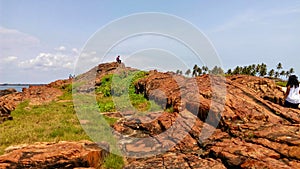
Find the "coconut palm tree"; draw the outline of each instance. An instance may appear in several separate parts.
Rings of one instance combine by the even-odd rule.
[[[259,75],[263,77],[264,76],[267,74],[267,65],[263,63],[260,65],[260,68]]]
[[[210,69],[206,66],[202,66],[202,74],[207,74],[207,73],[209,70]]]
[[[271,78],[272,77],[276,74],[275,73],[274,69],[271,69],[268,74]]]
[[[285,74],[286,78],[287,78],[291,75],[290,71],[286,71]]]
[[[202,69],[198,67],[197,70],[198,76],[201,76],[202,72]]]
[[[191,72],[191,70],[189,68],[185,73],[186,76],[189,76]]]
[[[282,70],[280,73],[280,76],[282,76],[286,75],[286,71]]]
[[[261,66],[260,64],[257,64],[255,70],[255,74],[258,74],[260,72]]]
[[[237,66],[234,70],[233,73],[234,75],[241,74],[242,70],[242,67]]]
[[[277,70],[275,73],[275,78],[279,78],[280,74]]]
[[[294,68],[290,68],[289,73],[290,71],[290,75],[291,74],[295,73]]]
[[[197,71],[198,67],[196,63],[193,68],[192,76],[194,77],[197,76]]]
[[[277,70],[279,73],[282,68],[283,68],[281,63],[279,62],[276,68],[277,68]]]
[[[231,75],[232,75],[232,70],[230,69],[228,69],[226,73],[226,74]]]

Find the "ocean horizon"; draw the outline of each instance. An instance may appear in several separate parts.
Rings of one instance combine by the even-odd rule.
[[[23,92],[22,91],[23,88],[27,88],[30,86],[28,85],[3,85],[5,86],[0,86],[0,90],[3,90],[11,88],[15,89],[19,92]]]

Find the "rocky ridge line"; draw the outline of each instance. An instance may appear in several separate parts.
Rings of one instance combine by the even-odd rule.
[[[174,113],[162,112],[149,113],[143,116],[137,116],[122,112],[118,112],[122,117],[113,127],[118,134],[120,141],[120,147],[127,155],[125,168],[242,168],[300,168],[300,110],[286,108],[282,106],[283,91],[270,79],[242,75],[229,77],[225,79],[214,76],[206,75],[194,78],[188,78],[170,73],[163,73],[155,71],[150,71],[148,76],[135,84],[136,92],[143,94],[147,98],[155,101],[166,108],[173,108]],[[125,70],[134,70],[129,68],[118,69],[119,65],[115,63],[106,63],[98,66],[89,72],[78,77],[83,82],[93,76],[97,78],[82,87],[82,92],[91,92],[95,86],[101,85],[101,78],[110,73],[119,73]],[[157,144],[152,144],[143,140],[136,142],[121,142],[127,136],[138,138],[156,138]],[[213,93],[211,83],[212,79],[217,84],[225,84],[226,93]],[[174,145],[165,152],[144,158],[138,158],[142,155],[154,153],[168,144]],[[203,133],[213,132],[207,139],[203,139]],[[171,137],[162,134],[169,130],[173,131]],[[220,119],[217,128],[210,126]],[[215,106],[211,108],[212,98],[216,101]],[[4,164],[8,156],[0,157]],[[35,98],[38,94],[33,92],[31,97]],[[71,147],[70,152],[75,150]],[[22,154],[21,151],[15,154]]]

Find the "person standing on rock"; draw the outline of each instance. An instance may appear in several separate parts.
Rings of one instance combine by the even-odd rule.
[[[286,87],[287,87],[287,90],[285,94],[285,107],[294,108],[299,108],[300,100],[300,95],[299,84],[298,77],[294,75],[291,75],[288,80]]]

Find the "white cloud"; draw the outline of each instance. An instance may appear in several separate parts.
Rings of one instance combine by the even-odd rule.
[[[36,69],[46,71],[56,69],[54,70],[61,69],[72,69],[74,65],[74,63],[76,56],[72,55],[63,54],[59,53],[40,53],[39,55],[34,58],[20,62],[18,65],[19,67],[29,69]]]
[[[55,50],[57,48],[52,48],[52,51],[47,51],[41,52],[33,57],[25,58],[21,54],[20,56],[16,55],[9,55],[5,57],[0,57],[0,82],[10,82],[14,83],[25,82],[35,83],[48,82],[46,83],[59,79],[68,78],[68,75],[73,72],[74,66],[76,60],[78,55],[71,50],[67,50],[63,52]]]
[[[78,55],[80,52],[77,48],[72,48],[72,52]]]
[[[6,57],[2,60],[7,63],[8,62],[13,62],[17,60],[19,58],[15,56],[9,56],[7,57]]]
[[[56,51],[60,51],[61,52],[66,51],[66,47],[65,46],[61,46],[57,48],[55,48]]]

